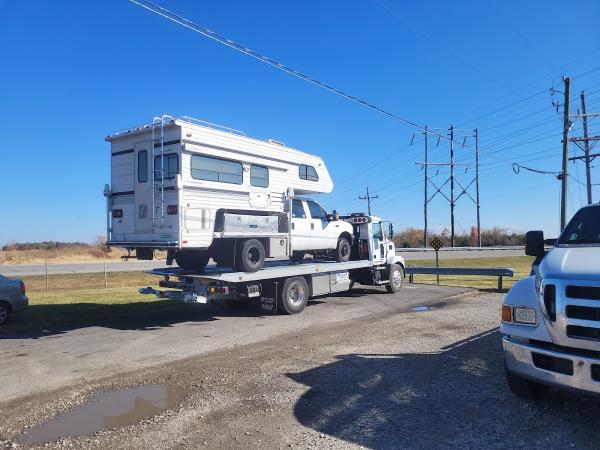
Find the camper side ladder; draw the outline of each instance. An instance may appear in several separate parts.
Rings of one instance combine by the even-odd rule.
[[[165,168],[164,147],[164,128],[167,121],[173,120],[171,116],[163,115],[164,116],[154,118],[152,124],[152,162],[154,165],[152,181],[152,221],[154,227],[162,228],[165,217],[165,170],[169,170]],[[153,162],[159,157],[159,167]]]

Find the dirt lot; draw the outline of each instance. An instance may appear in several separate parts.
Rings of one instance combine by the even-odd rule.
[[[573,394],[555,394],[551,399],[533,404],[516,399],[504,386],[498,319],[502,295],[498,294],[461,294],[460,289],[409,286],[397,297],[368,292],[316,301],[301,316],[256,318],[251,311],[229,316],[221,309],[203,318],[168,321],[171,333],[180,327],[189,339],[174,342],[172,334],[163,334],[166,351],[180,353],[161,365],[134,363],[131,371],[116,363],[117,348],[112,352],[98,345],[106,360],[104,365],[94,359],[92,346],[76,371],[87,379],[63,373],[61,378],[68,386],[50,390],[41,383],[31,382],[18,370],[11,373],[29,388],[30,395],[15,395],[17,387],[3,389],[3,398],[14,398],[0,405],[0,440],[11,446],[23,431],[84,401],[92,392],[149,384],[167,384],[182,389],[186,397],[174,408],[130,426],[101,431],[95,435],[52,443],[50,447],[103,448],[310,448],[438,448],[599,448],[600,436],[596,429],[600,408],[596,399]],[[61,364],[56,335],[63,339],[63,347],[83,342],[88,334],[98,340],[98,329],[57,330],[47,337],[37,336],[37,345],[27,343],[28,336],[13,336],[4,341],[3,362],[18,364],[32,357],[37,361],[29,361],[32,371],[37,363],[51,367],[51,363],[38,356],[34,351],[54,351]],[[233,344],[219,334],[219,347],[201,355],[188,347],[197,342],[194,329],[208,337],[220,327],[237,338]],[[120,336],[121,345],[127,348],[136,333],[154,345],[151,336],[165,330],[163,325],[141,330],[136,325]],[[142,347],[133,347],[132,359],[142,358]],[[277,333],[257,334],[259,328],[277,328]],[[413,310],[415,305],[433,307],[429,310]],[[7,381],[6,365],[1,374]]]

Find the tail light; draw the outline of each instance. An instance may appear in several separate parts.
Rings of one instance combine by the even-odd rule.
[[[20,289],[21,295],[25,295],[26,293],[26,289],[25,285],[23,281],[20,281]]]
[[[544,303],[548,317],[552,322],[556,322],[556,289],[555,285],[549,284],[545,286],[544,291],[543,297],[544,299]]]
[[[170,215],[177,215],[178,213],[178,205],[168,205],[167,208],[167,214]]]
[[[122,218],[123,216],[123,210],[121,209],[113,209],[112,212],[112,218]]]

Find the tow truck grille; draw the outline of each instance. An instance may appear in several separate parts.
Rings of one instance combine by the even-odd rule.
[[[566,286],[566,297],[571,298],[583,299],[596,300],[600,300],[600,287],[580,286]]]

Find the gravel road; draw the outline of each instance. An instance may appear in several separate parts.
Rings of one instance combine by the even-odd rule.
[[[515,398],[506,388],[503,377],[500,338],[497,327],[502,295],[442,291],[435,287],[413,286],[394,297],[364,291],[348,297],[332,297],[314,304],[298,317],[266,317],[213,315],[217,322],[204,319],[125,331],[122,344],[125,348],[135,338],[128,333],[140,333],[149,337],[148,348],[156,344],[150,336],[172,327],[188,330],[189,339],[165,342],[162,349],[177,352],[198,344],[197,328],[205,330],[224,327],[239,339],[219,349],[158,365],[149,365],[115,374],[116,367],[95,366],[78,369],[87,380],[74,378],[67,386],[52,390],[38,386],[30,394],[0,404],[0,440],[11,446],[23,430],[84,401],[92,392],[145,384],[165,383],[183,389],[187,396],[177,407],[130,426],[102,431],[92,436],[55,442],[49,447],[104,448],[360,448],[542,448],[599,448],[600,439],[596,426],[600,412],[599,401],[585,396],[557,393],[549,399],[532,404]],[[81,334],[93,330],[65,330],[61,333],[39,339],[39,344],[58,335],[68,351],[81,341]],[[245,337],[262,324],[265,328],[281,326],[285,329],[246,342]],[[13,364],[27,359],[10,353],[2,361]],[[13,337],[5,343],[23,345],[25,337]],[[413,311],[412,305],[431,306],[431,310]],[[106,352],[106,365],[111,366],[112,352]],[[140,359],[141,346],[129,354]],[[343,317],[322,319],[336,311]],[[383,299],[397,299],[393,307]],[[365,304],[375,304],[379,306],[362,310]],[[183,323],[201,323],[196,329]],[[30,380],[21,377],[21,383],[30,384]]]

